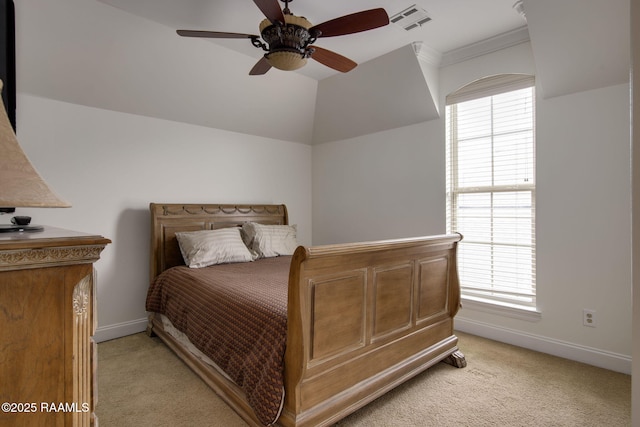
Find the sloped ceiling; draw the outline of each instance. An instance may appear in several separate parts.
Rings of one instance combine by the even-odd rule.
[[[18,0],[16,4],[18,91],[68,102],[306,144],[310,144],[371,133],[438,117],[438,68],[484,53],[486,48],[499,49],[505,34],[521,42],[530,38],[538,80],[545,98],[627,82],[629,73],[629,0],[523,0],[527,20],[515,12],[512,0],[424,0],[415,2],[434,18],[414,34],[392,26],[365,33],[323,40],[322,46],[353,58],[361,64],[349,74],[340,75],[314,63],[299,72],[274,71],[258,78],[246,75],[257,59],[252,46],[249,53],[208,40],[177,37],[172,18],[191,28],[254,32],[235,23],[254,25],[261,15],[253,2],[194,0],[74,0]],[[349,12],[383,6],[391,14],[403,8],[392,0],[366,0],[317,2],[295,0],[291,10],[312,15],[320,22]],[[410,56],[412,42],[421,42],[430,53],[427,65],[418,55]],[[336,107],[325,100],[337,96],[339,87],[348,98]],[[371,95],[385,93],[385,102],[372,102]],[[211,16],[217,24],[229,27],[209,26]]]
[[[317,143],[339,140],[422,122],[438,118],[437,100],[430,91],[430,87],[437,87],[437,81],[427,82],[427,75],[421,66],[416,49],[413,45],[408,45],[360,65],[350,73],[334,75],[319,82],[313,140]]]
[[[630,66],[630,0],[524,0],[524,4],[536,67],[537,79],[546,98],[628,82]]]
[[[277,139],[311,144],[317,81],[299,74],[274,73],[257,80],[237,71],[251,68],[255,60],[247,56],[205,41],[177,37],[173,29],[119,10],[96,0],[16,0],[16,50],[18,91],[66,102]]]

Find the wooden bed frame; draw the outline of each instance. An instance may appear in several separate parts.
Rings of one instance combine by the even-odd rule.
[[[277,424],[283,426],[323,426],[332,424],[431,366],[443,360],[457,367],[464,367],[467,363],[457,347],[458,338],[453,334],[453,319],[459,308],[460,295],[456,264],[456,247],[462,236],[457,234],[384,241],[297,248],[290,267],[288,299],[288,328],[285,358],[285,403]],[[184,264],[174,232],[239,226],[248,221],[270,224],[288,224],[286,205],[152,204],[151,209],[151,279],[170,267]],[[148,333],[158,336],[250,425],[260,425],[240,388],[222,374],[198,359],[164,331],[159,316],[150,313]]]

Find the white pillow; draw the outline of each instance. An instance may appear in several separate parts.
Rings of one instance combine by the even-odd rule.
[[[242,238],[238,227],[213,230],[205,230],[189,232],[177,232],[176,235],[185,264],[192,268],[197,268],[224,263],[246,262],[253,261],[255,258],[245,245]]]
[[[293,255],[294,252],[298,245],[297,240],[297,229],[296,225],[267,225],[250,222],[243,224],[243,232],[245,244],[251,250],[260,258],[275,257],[281,255]]]

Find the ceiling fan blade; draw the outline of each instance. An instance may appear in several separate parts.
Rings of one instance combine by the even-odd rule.
[[[269,71],[272,67],[271,64],[267,61],[266,57],[263,56],[254,66],[251,70],[250,69],[249,75],[262,75]]]
[[[341,72],[345,73],[354,69],[357,65],[357,63],[348,58],[329,50],[315,46],[311,46],[314,50],[313,55],[312,53],[311,58],[329,67]]]
[[[284,24],[285,20],[284,15],[282,10],[277,0],[254,0],[254,2],[262,12],[269,21],[274,24],[278,21]]]
[[[355,33],[369,30],[384,26],[389,24],[389,18],[386,12],[383,8],[378,8],[343,16],[314,26],[310,30],[317,30],[321,31],[320,37],[331,37]]]
[[[221,32],[211,31],[189,30],[177,30],[177,34],[181,36],[190,37],[216,38],[226,38],[230,39],[243,38],[254,38],[259,36],[254,35],[237,33]]]

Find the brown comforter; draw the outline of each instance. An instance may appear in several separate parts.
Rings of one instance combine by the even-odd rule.
[[[266,425],[273,423],[279,415],[284,395],[283,377],[287,322],[287,292],[288,276],[291,256],[263,259],[248,263],[226,264],[197,269],[185,267],[174,267],[160,274],[149,288],[146,304],[147,311],[165,314],[176,328],[186,334],[194,345],[213,360],[245,393],[259,420]]]

